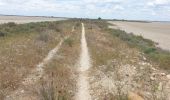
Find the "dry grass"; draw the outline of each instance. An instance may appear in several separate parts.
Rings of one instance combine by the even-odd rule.
[[[42,61],[43,58],[47,55],[49,51],[57,45],[62,37],[68,35],[71,30],[71,27],[66,24],[71,22],[69,21],[62,21],[60,22],[50,22],[32,23],[20,25],[11,26],[11,24],[5,24],[0,26],[1,29],[4,29],[4,32],[8,34],[4,37],[0,37],[0,45],[1,43],[0,50],[0,82],[0,97],[2,98],[10,92],[8,91],[13,91],[18,88],[18,87],[25,76],[26,77],[31,71],[31,70],[35,68],[38,63]]]
[[[53,80],[53,89],[49,88],[52,91],[54,88],[55,97],[56,95],[55,99],[60,100],[74,100],[74,98],[76,90],[76,85],[77,71],[76,73],[77,66],[77,62],[79,58],[80,48],[80,32],[81,27],[79,27],[79,29],[74,31],[70,36],[68,39],[71,40],[72,40],[73,44],[70,46],[71,45],[67,42],[64,42],[64,43],[58,53],[51,62],[51,63],[47,65],[45,69],[45,73],[46,73],[43,80],[46,80],[48,85],[49,81],[49,80]],[[46,95],[50,95],[50,93],[46,93]],[[68,41],[67,38],[65,41]],[[49,99],[47,100],[51,100],[53,99]],[[40,82],[41,84],[41,81]],[[41,98],[41,95],[40,96]]]
[[[89,49],[91,56],[93,60],[93,66],[90,71],[90,76],[91,92],[92,96],[93,94],[93,99],[97,99],[102,100],[104,99],[109,100],[127,100],[127,99],[129,92],[132,92],[142,97],[147,100],[153,100],[152,96],[150,95],[154,94],[153,90],[153,86],[154,88],[158,88],[158,83],[162,82],[162,78],[157,78],[161,80],[157,80],[151,81],[155,84],[151,84],[149,80],[151,80],[150,77],[154,72],[151,68],[156,67],[155,62],[153,62],[148,59],[146,59],[144,54],[137,48],[138,47],[133,45],[133,47],[118,37],[114,36],[107,31],[107,25],[105,22],[99,21],[85,21],[86,31],[86,35]],[[130,37],[136,40],[135,41],[142,41],[147,43],[151,41],[147,40],[141,40],[141,37]],[[157,95],[164,94],[165,96],[165,92],[160,93],[158,89],[154,90],[155,90]],[[163,97],[157,96],[158,100],[162,98]],[[92,28],[88,28],[88,26],[92,26]],[[146,90],[147,92],[149,94],[146,94]],[[95,92],[98,91],[97,93]]]
[[[170,30],[169,28],[170,24],[165,22],[150,22],[146,23],[140,22],[132,22],[128,21],[130,22],[120,21],[109,21],[109,23],[114,24],[115,24],[117,28],[118,26],[118,29],[124,30],[128,33],[134,33],[136,35],[141,35],[145,38],[152,40],[155,42],[159,43],[158,44],[157,46],[161,47],[162,49],[169,50],[170,52],[170,46],[169,42],[170,38],[169,32],[170,34]],[[111,28],[113,27],[111,26],[110,26]]]
[[[128,44],[128,46],[132,48],[136,48],[140,50],[139,51],[143,52],[147,58],[153,62],[154,62],[160,67],[158,68],[164,69],[169,71],[170,65],[170,54],[169,52],[156,47],[156,43],[151,40],[143,38],[142,36],[138,36],[133,34],[128,34],[124,31],[122,31],[118,29],[110,29],[107,27],[111,24],[107,24],[107,22],[103,21],[95,21],[93,20],[91,21],[98,25],[101,29],[101,30],[111,34],[113,37],[117,37]]]
[[[76,86],[77,80],[77,68],[79,67],[78,62],[80,51],[81,26],[80,21],[74,20],[68,20],[70,21],[58,22],[51,22],[33,24],[29,25],[22,26],[21,31],[17,34],[18,30],[16,31],[12,29],[6,30],[7,35],[3,37],[0,41],[2,41],[2,46],[0,46],[0,59],[2,67],[0,67],[0,77],[1,81],[0,86],[2,96],[7,94],[11,91],[15,90],[20,84],[21,80],[29,74],[31,70],[35,68],[35,65],[42,60],[49,51],[58,44],[59,39],[69,35],[69,38],[65,39],[59,51],[49,63],[45,65],[43,77],[37,82],[25,88],[25,95],[28,97],[34,97],[35,95],[36,100],[46,100],[65,99],[74,100],[75,94],[77,90]],[[85,27],[86,31],[86,36],[87,42],[89,49],[90,55],[92,59],[92,67],[89,71],[90,93],[92,95],[92,99],[107,100],[122,100],[126,100],[129,92],[132,92],[139,95],[147,100],[152,100],[156,94],[160,95],[160,91],[156,90],[155,86],[161,82],[164,77],[158,78],[160,80],[151,80],[155,84],[151,84],[150,76],[155,72],[151,68],[156,66],[154,66],[154,62],[148,62],[144,55],[135,45],[131,46],[126,42],[123,39],[127,40],[127,38],[122,39],[110,33],[107,29],[107,24],[101,20],[100,21],[84,20]],[[148,43],[140,37],[129,37],[137,41],[139,40]],[[31,26],[31,31],[24,28],[27,26]],[[26,34],[22,34],[23,29],[27,31]],[[29,89],[30,87],[34,87],[38,90]],[[71,31],[74,26],[74,30],[72,33]],[[15,33],[8,34],[13,31]],[[38,24],[42,27],[37,27]],[[21,26],[14,26],[15,28]],[[30,92],[36,94],[29,94]],[[34,24],[37,26],[34,28]]]
[[[44,65],[44,72],[40,80],[39,80],[34,83],[29,84],[31,85],[23,86],[21,83],[21,81],[17,81],[15,85],[17,84],[21,87],[18,89],[22,89],[26,92],[20,94],[19,96],[15,96],[15,92],[14,91],[14,95],[9,95],[17,100],[20,98],[35,98],[32,100],[50,100],[67,98],[68,99],[73,98],[76,90],[76,69],[77,59],[79,58],[80,42],[80,38],[81,28],[80,26],[76,26],[76,28],[74,32],[72,32],[72,27],[76,24],[74,21],[70,20],[69,21],[59,22],[56,27],[54,23],[54,22],[48,24],[52,25],[49,28],[47,24],[46,28],[50,30],[44,30],[43,28],[43,32],[38,34],[32,35],[32,37],[36,40],[30,43],[36,44],[38,43],[38,44],[35,48],[31,47],[30,48],[34,49],[39,48],[40,44],[39,43],[43,43],[43,45],[47,45],[46,46],[41,46],[41,47],[48,52],[45,55],[44,52],[40,51],[41,52],[40,54],[36,54],[33,52],[28,51],[28,49],[25,50],[25,53],[27,53],[31,54],[29,59],[33,59],[34,56],[41,56],[42,58],[39,57],[39,62],[38,60],[34,66],[33,63],[31,68],[28,66],[24,66],[24,70],[28,71],[24,75],[24,76],[20,78],[21,80],[25,77],[30,73],[31,75],[31,70],[34,70],[35,66],[36,65],[46,56],[49,51],[57,45],[60,39],[68,36],[70,38],[68,38],[64,41],[56,55],[54,55],[53,59],[47,64]],[[5,90],[2,86],[3,89],[2,94],[6,93],[3,91],[7,91],[8,94],[10,90]],[[18,79],[17,72],[15,76],[14,74],[14,80]],[[20,59],[20,63],[24,60]],[[21,73],[22,73],[21,69],[19,69]],[[37,89],[35,91],[33,87]],[[70,41],[71,39],[71,44],[69,43]],[[43,54],[44,56],[40,55]],[[30,41],[32,40],[31,38]]]
[[[138,56],[138,52],[137,49],[132,49],[125,43],[119,39],[118,38],[114,38],[109,34],[105,32],[101,31],[101,28],[99,28],[103,26],[97,26],[96,23],[91,24],[87,23],[84,25],[87,26],[86,28],[87,40],[91,56],[93,60],[93,66],[91,70],[90,74],[92,77],[90,83],[92,85],[91,89],[93,90],[92,95],[93,93],[94,97],[93,99],[97,99],[96,98],[100,100],[106,99],[107,100],[114,100],[113,98],[117,98],[116,100],[125,100],[126,96],[125,92],[124,94],[125,89],[122,89],[121,85],[116,83],[113,82],[115,81],[125,81],[123,80],[118,80],[121,78],[113,78],[114,76],[117,77],[115,71],[119,65],[128,64],[135,64],[135,63],[130,61],[130,59],[132,60],[135,58],[132,58]],[[87,27],[92,25],[92,29]],[[114,88],[114,84],[115,85],[118,85],[116,86],[118,87]],[[117,91],[117,94],[114,93],[115,90]],[[126,57],[128,58],[124,59],[122,59]],[[94,92],[97,91],[98,91],[98,93]],[[112,63],[114,62],[115,64]]]

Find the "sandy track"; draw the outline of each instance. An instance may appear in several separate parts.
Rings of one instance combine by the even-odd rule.
[[[86,40],[85,36],[85,32],[84,25],[82,22],[82,31],[81,44],[81,48],[80,63],[80,70],[79,70],[80,72],[78,82],[78,91],[76,96],[76,100],[91,100],[91,97],[89,91],[89,85],[88,78],[88,74],[87,72],[90,67],[91,67],[90,58],[89,54]]]
[[[37,80],[41,78],[44,72],[44,68],[47,63],[48,65],[48,63],[56,54],[60,48],[64,40],[63,38],[56,47],[49,52],[47,56],[43,59],[43,61],[39,63],[36,67],[36,69],[32,71],[32,72],[28,77],[23,80],[22,85],[24,86],[28,86],[35,83]],[[22,94],[24,94],[24,89],[21,88],[23,87],[19,87],[16,91],[13,92],[4,99],[7,100],[23,100],[24,95],[23,97]]]
[[[29,16],[31,17],[25,16],[0,16],[0,24],[2,24],[10,22],[14,22],[18,24],[21,24],[33,22],[39,22],[50,21],[54,21],[67,20],[64,18],[58,18],[44,17],[33,17]]]
[[[135,34],[136,35],[141,35],[145,38],[153,40],[155,42],[159,43],[158,47],[161,47],[162,49],[169,50],[170,52],[170,23],[156,22],[147,23],[133,22],[129,22],[113,21],[109,21],[109,23],[117,25],[116,27],[114,26],[110,26],[110,28],[118,28],[122,30],[124,30],[129,33],[131,33],[131,32]]]
[[[56,53],[57,53],[61,46],[64,40],[63,38],[55,48],[51,50],[41,63],[38,64],[35,71],[23,81],[23,84],[26,85],[33,83],[33,82],[42,77],[43,71],[44,68],[47,63],[48,65],[49,60],[50,62],[51,60]]]

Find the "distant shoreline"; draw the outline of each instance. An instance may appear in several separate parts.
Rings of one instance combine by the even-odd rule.
[[[23,17],[38,17],[51,18],[70,18],[68,17],[62,17],[50,16],[35,16],[23,15],[10,15],[0,14],[0,16],[10,16]]]
[[[70,18],[57,17],[53,17],[41,16],[27,16],[13,15],[0,15],[0,24],[9,23],[9,22],[13,22],[17,24],[21,24],[35,22],[40,22],[51,21],[55,21],[66,20]]]
[[[166,23],[170,23],[170,21],[153,21],[145,20],[147,21],[143,20],[108,20],[110,21],[114,21],[127,22],[136,22],[145,23],[158,22]]]
[[[128,33],[132,33],[136,35],[142,36],[147,39],[149,39],[157,43],[158,43],[158,47],[161,47],[162,49],[170,51],[170,27],[169,29],[170,25],[170,22],[161,21],[157,21],[148,23],[135,22],[119,21],[109,21],[110,24],[117,25],[115,26],[110,26],[110,28],[116,28],[126,31]]]

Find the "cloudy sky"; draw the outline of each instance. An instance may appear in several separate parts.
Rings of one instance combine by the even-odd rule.
[[[148,20],[166,20],[170,21],[170,0],[0,0],[0,14],[5,14],[12,15],[12,14],[16,15],[20,15],[41,16],[47,16],[68,17],[77,17],[92,18],[103,17],[101,18],[120,19],[127,19]]]

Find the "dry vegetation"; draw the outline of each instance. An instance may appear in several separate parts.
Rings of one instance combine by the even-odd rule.
[[[8,95],[12,100],[74,100],[77,89],[77,83],[78,73],[77,69],[79,65],[78,61],[80,53],[81,23],[79,20],[68,20],[66,21],[33,23],[17,25],[15,23],[11,23],[0,25],[0,65],[0,99],[4,100],[4,97]],[[90,93],[93,99],[102,100],[143,100],[142,97],[146,100],[168,100],[169,93],[169,85],[167,77],[168,71],[166,71],[162,68],[167,68],[169,71],[169,57],[169,53],[156,48],[154,42],[132,34],[127,35],[124,31],[108,29],[108,24],[100,19],[100,21],[94,20],[84,20],[82,21],[85,25],[87,43],[89,48],[89,52],[92,60],[92,66],[89,70]],[[23,79],[29,75],[35,68],[38,63],[42,61],[49,51],[57,45],[62,38],[64,41],[57,53],[49,63],[45,65],[42,77],[34,83],[26,85],[26,86],[22,84]],[[20,94],[15,94],[17,90]],[[164,59],[165,53],[167,55]]]
[[[77,26],[75,31],[73,31],[73,34],[68,37],[70,38],[65,39],[64,43],[61,48],[60,51],[56,57],[54,57],[54,58],[49,65],[48,64],[45,70],[47,71],[45,72],[47,76],[46,77],[45,75],[43,80],[45,80],[48,82],[49,80],[53,80],[52,83],[53,81],[55,92],[53,93],[57,96],[56,97],[55,99],[46,99],[49,100],[56,100],[56,98],[58,98],[57,100],[74,100],[76,89],[77,69],[78,65],[76,64],[79,62],[77,62],[79,58],[80,48],[80,40],[81,26]],[[53,75],[49,77],[48,77],[49,75]],[[46,94],[49,95],[49,93]]]
[[[124,31],[122,31],[118,29],[117,30],[115,29],[108,29],[107,31],[113,35],[114,36],[118,37],[122,40],[129,44],[130,47],[132,48],[136,48],[136,47],[141,51],[147,55],[144,56],[147,56],[149,60],[151,60],[155,62],[157,62],[158,66],[163,69],[170,71],[169,68],[170,70],[170,52],[168,51],[163,50],[160,48],[156,47],[156,43],[151,40],[147,39],[145,39],[141,36],[137,36],[133,34],[128,34]]]
[[[111,30],[107,28],[108,24],[102,21],[92,21],[88,21],[86,25],[87,36],[89,47],[93,61],[93,66],[89,73],[91,77],[89,79],[91,86],[91,94],[93,95],[93,99],[106,100],[140,100],[143,98],[146,100],[168,100],[168,89],[169,85],[167,76],[168,72],[162,69],[155,69],[159,66],[160,67],[161,65],[160,63],[158,64],[156,59],[153,59],[149,54],[154,52],[147,48],[154,48],[163,56],[165,52],[160,50],[155,47],[153,42],[149,40],[136,36],[132,35],[128,35],[124,32],[119,30]],[[166,68],[170,65],[164,62],[158,61],[167,65],[160,68]],[[144,57],[148,55],[148,59]],[[138,98],[131,98],[135,96]],[[160,56],[157,57],[160,58]],[[161,59],[164,60],[166,59]]]
[[[0,44],[1,42],[0,51],[0,56],[1,54],[0,61],[0,97],[1,99],[5,96],[9,94],[10,91],[12,91],[16,90],[21,83],[24,77],[25,77],[35,68],[38,63],[42,61],[43,58],[47,55],[50,50],[56,46],[63,37],[69,35],[71,31],[72,25],[67,25],[67,23],[72,23],[68,21],[62,21],[58,22],[47,22],[33,23],[16,25],[15,23],[9,23],[1,25],[0,26],[0,32],[6,35],[0,37]]]
[[[162,48],[162,49],[169,50],[170,52],[170,33],[169,35],[170,31],[170,27],[169,29],[170,24],[167,22],[137,22],[131,21],[133,22],[129,21],[109,21],[110,24],[114,24],[114,26],[110,26],[110,28],[115,28],[119,29],[124,30],[128,33],[134,33],[136,35],[140,35],[147,39],[149,39],[154,40],[152,41],[159,43],[156,45]]]

